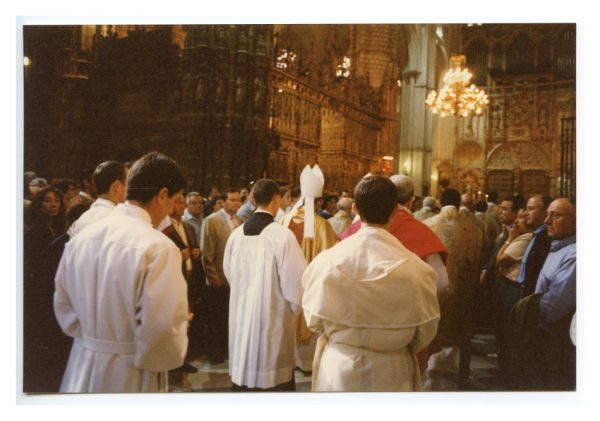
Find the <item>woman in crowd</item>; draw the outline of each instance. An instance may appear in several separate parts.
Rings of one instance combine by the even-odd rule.
[[[58,392],[66,360],[64,352],[68,355],[68,340],[59,327],[54,316],[53,307],[54,279],[54,271],[50,262],[49,246],[54,239],[64,233],[66,225],[63,197],[59,190],[52,187],[46,187],[37,193],[32,201],[25,218],[24,247],[24,336],[23,340],[24,354],[23,391],[28,392]]]

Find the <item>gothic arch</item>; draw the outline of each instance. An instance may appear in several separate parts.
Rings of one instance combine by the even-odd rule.
[[[540,146],[530,141],[515,141],[513,142],[504,142],[490,151],[486,160],[486,169],[510,169],[519,168],[523,170],[534,169],[550,170],[550,160],[547,152]]]

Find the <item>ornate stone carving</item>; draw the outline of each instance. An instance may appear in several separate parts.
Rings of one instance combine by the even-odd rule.
[[[486,168],[491,169],[513,169],[518,167],[522,169],[547,169],[550,165],[549,159],[545,151],[536,144],[529,142],[510,142],[502,144],[493,150],[490,154],[487,161]]]

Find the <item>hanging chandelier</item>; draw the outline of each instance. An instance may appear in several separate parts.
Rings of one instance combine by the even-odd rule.
[[[477,87],[473,84],[469,85],[472,75],[467,68],[460,68],[465,62],[465,55],[451,56],[451,62],[452,68],[445,74],[443,79],[444,85],[440,90],[439,94],[434,90],[430,92],[425,102],[428,108],[435,114],[439,113],[440,117],[445,117],[449,115],[455,115],[463,117],[467,117],[473,114],[480,115],[486,107],[489,101],[485,92]]]

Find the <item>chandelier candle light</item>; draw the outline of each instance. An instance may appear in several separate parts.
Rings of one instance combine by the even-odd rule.
[[[452,67],[443,77],[444,86],[440,89],[439,96],[435,90],[430,92],[425,102],[427,106],[435,114],[439,113],[441,117],[445,117],[449,115],[456,115],[464,117],[468,117],[472,114],[480,115],[489,102],[486,93],[472,84],[469,85],[472,75],[465,66],[464,70],[460,67],[465,63],[465,55],[451,56]]]

